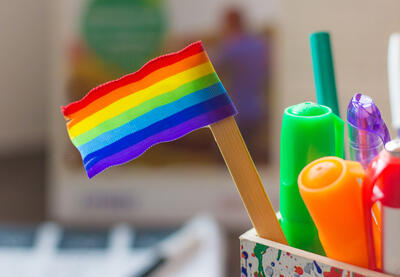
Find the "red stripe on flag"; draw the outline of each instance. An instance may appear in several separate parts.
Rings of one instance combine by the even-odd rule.
[[[204,50],[201,41],[198,41],[177,52],[168,54],[154,59],[146,63],[142,68],[135,72],[127,75],[117,80],[111,81],[101,85],[93,89],[85,96],[82,99],[62,107],[62,112],[64,116],[68,118],[68,116],[84,108],[97,99],[118,88],[140,80],[142,79],[151,73],[163,67],[165,67],[180,61],[184,59],[199,53]]]

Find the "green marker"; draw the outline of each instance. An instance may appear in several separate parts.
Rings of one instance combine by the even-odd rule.
[[[298,248],[318,254],[324,255],[324,251],[318,237],[318,232],[304,203],[300,195],[298,187],[298,175],[305,166],[316,159],[326,156],[335,156],[343,158],[344,154],[344,122],[328,107],[313,103],[308,102],[295,105],[285,109],[283,117],[281,136],[280,179],[280,210],[281,216],[280,223],[289,245]]]
[[[330,107],[336,115],[340,116],[337,95],[335,77],[330,38],[329,32],[317,32],[310,35],[310,39],[311,51],[315,85],[316,89],[317,99],[318,104],[324,105]]]

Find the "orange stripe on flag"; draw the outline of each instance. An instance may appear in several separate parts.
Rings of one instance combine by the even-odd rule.
[[[123,98],[140,90],[147,88],[155,83],[199,65],[209,61],[207,54],[203,50],[203,52],[187,58],[169,66],[161,68],[151,73],[141,80],[137,82],[128,85],[114,90],[93,102],[85,108],[80,110],[69,116],[71,120],[68,125],[69,129],[70,128],[85,118],[96,112],[117,101],[122,98]]]

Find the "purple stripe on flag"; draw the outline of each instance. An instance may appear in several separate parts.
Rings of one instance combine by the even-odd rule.
[[[229,104],[215,110],[193,118],[181,124],[161,132],[142,141],[122,151],[107,157],[92,166],[87,172],[89,178],[91,178],[109,167],[122,164],[130,161],[143,153],[152,146],[156,144],[175,140],[197,129],[216,122],[225,118],[236,114],[236,111],[233,105]]]

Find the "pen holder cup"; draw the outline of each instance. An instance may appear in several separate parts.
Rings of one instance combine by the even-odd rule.
[[[241,270],[241,277],[262,277],[273,276],[284,277],[288,276],[303,277],[358,277],[364,276],[379,277],[390,277],[391,275],[385,274],[345,263],[322,256],[285,245],[258,237],[254,229],[252,229],[240,236]]]

